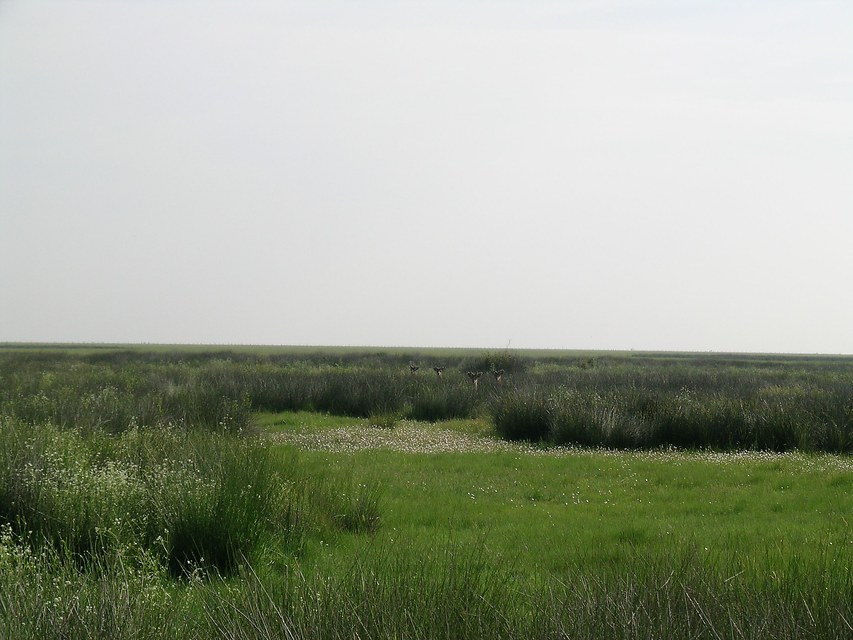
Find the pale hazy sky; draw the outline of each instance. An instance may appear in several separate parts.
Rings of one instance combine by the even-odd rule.
[[[432,2],[397,0],[0,0],[0,341],[56,341],[535,347],[853,353],[853,1],[760,0],[439,0]]]

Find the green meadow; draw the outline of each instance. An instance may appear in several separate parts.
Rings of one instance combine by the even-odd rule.
[[[0,638],[853,638],[853,359],[835,357],[376,349],[108,347],[71,349],[4,344],[0,351]],[[464,372],[485,371],[477,389]],[[500,383],[489,371],[504,369]],[[446,367],[440,379],[431,367]]]

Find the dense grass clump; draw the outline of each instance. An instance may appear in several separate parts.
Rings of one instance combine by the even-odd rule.
[[[587,446],[602,445],[624,448],[641,446],[650,440],[650,427],[643,414],[621,410],[614,393],[603,395],[595,391],[563,391],[549,399],[550,412],[547,437],[556,444],[575,444]]]
[[[423,420],[433,422],[458,418],[464,418],[472,416],[477,410],[479,399],[471,387],[460,380],[454,383],[447,383],[438,385],[428,384],[421,384],[415,389],[411,402],[406,411],[406,417],[416,420]]]
[[[718,393],[701,393],[684,388],[673,394],[630,386],[622,389],[558,388],[549,393],[516,390],[506,394],[493,404],[493,413],[498,433],[509,439],[545,440],[552,443],[619,448],[653,448],[663,446],[728,450],[745,449],[784,451],[794,450],[844,452],[853,452],[853,394],[829,400],[823,391],[762,390],[750,397],[734,397]]]
[[[145,550],[131,546],[114,547],[111,552],[81,560],[60,549],[35,545],[32,540],[14,534],[11,526],[0,524],[0,637],[18,640],[73,639],[190,639],[198,629],[186,593],[172,587],[169,577],[157,558]]]
[[[239,431],[248,427],[251,411],[250,400],[245,391],[221,374],[222,366],[215,361],[201,368],[194,368],[187,365],[129,366],[125,369],[84,362],[68,362],[63,358],[53,362],[38,358],[33,361],[0,357],[0,413],[18,418],[31,424],[49,423],[61,428],[118,433],[134,425],[148,426],[166,422],[177,423],[215,431]]]
[[[517,440],[536,441],[544,439],[549,433],[551,421],[551,408],[549,400],[540,392],[533,390],[526,390],[505,394],[495,399],[492,404],[492,413],[496,429],[499,435],[508,440]]]
[[[199,566],[230,574],[242,559],[251,555],[264,535],[290,536],[293,532],[281,528],[288,521],[283,516],[297,496],[287,491],[290,485],[266,448],[249,440],[165,426],[153,429],[130,429],[117,436],[104,433],[84,434],[72,429],[61,430],[51,425],[30,426],[13,419],[0,419],[0,523],[7,523],[36,541],[44,541],[84,563],[127,546],[148,549],[176,574]]]

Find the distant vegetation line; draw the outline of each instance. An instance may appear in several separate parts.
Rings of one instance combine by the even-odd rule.
[[[217,343],[153,343],[63,342],[28,342],[0,341],[0,351],[34,350],[39,351],[84,351],[88,350],[175,353],[201,352],[211,355],[237,353],[261,355],[328,354],[348,354],[445,355],[456,357],[478,353],[495,352],[513,353],[521,357],[559,359],[588,356],[604,356],[695,360],[700,358],[759,361],[826,361],[853,362],[853,354],[831,353],[723,351],[637,350],[633,349],[531,348],[446,347],[354,345],[340,345]]]
[[[121,432],[131,424],[146,425],[167,421],[209,429],[249,430],[253,411],[320,411],[338,415],[376,418],[384,423],[396,419],[437,420],[483,416],[492,420],[498,434],[507,439],[621,448],[663,447],[853,452],[853,358],[784,359],[780,357],[685,354],[534,355],[516,351],[470,352],[366,351],[335,350],[274,352],[117,349],[86,353],[64,350],[0,352],[0,413],[31,423]],[[505,375],[477,377],[476,373],[505,370]]]

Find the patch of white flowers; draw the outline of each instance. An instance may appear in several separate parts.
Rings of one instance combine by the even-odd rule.
[[[186,458],[146,458],[144,438],[133,428],[117,439],[117,458],[99,456],[97,452],[86,449],[78,434],[44,426],[21,447],[22,458],[26,460],[17,468],[10,469],[8,480],[14,488],[14,496],[29,505],[35,525],[40,516],[63,535],[84,538],[94,533],[97,538],[114,542],[140,541],[152,531],[163,530],[165,525],[176,513],[212,502],[217,490],[217,479],[201,472],[194,460]],[[168,450],[168,439],[179,436],[165,429],[157,432],[156,437],[164,439],[161,450]]]
[[[719,464],[773,462],[794,463],[804,469],[813,468],[853,472],[853,457],[828,454],[804,454],[797,452],[782,453],[750,450],[727,452],[703,451],[686,451],[673,448],[633,451],[567,446],[546,446],[506,441],[485,435],[476,435],[421,422],[401,421],[391,430],[358,425],[317,430],[281,432],[271,436],[272,442],[294,445],[304,449],[337,453],[352,453],[369,450],[384,450],[415,454],[507,452],[535,456],[565,457],[570,456],[616,456],[629,459],[655,461],[676,464],[681,462],[702,461]]]
[[[519,446],[503,441],[410,421],[399,421],[393,429],[382,429],[366,426],[356,426],[342,427],[306,432],[282,432],[271,436],[274,442],[292,444],[306,449],[342,453],[379,449],[408,453],[455,453],[460,452],[477,453],[499,451],[515,451]]]

